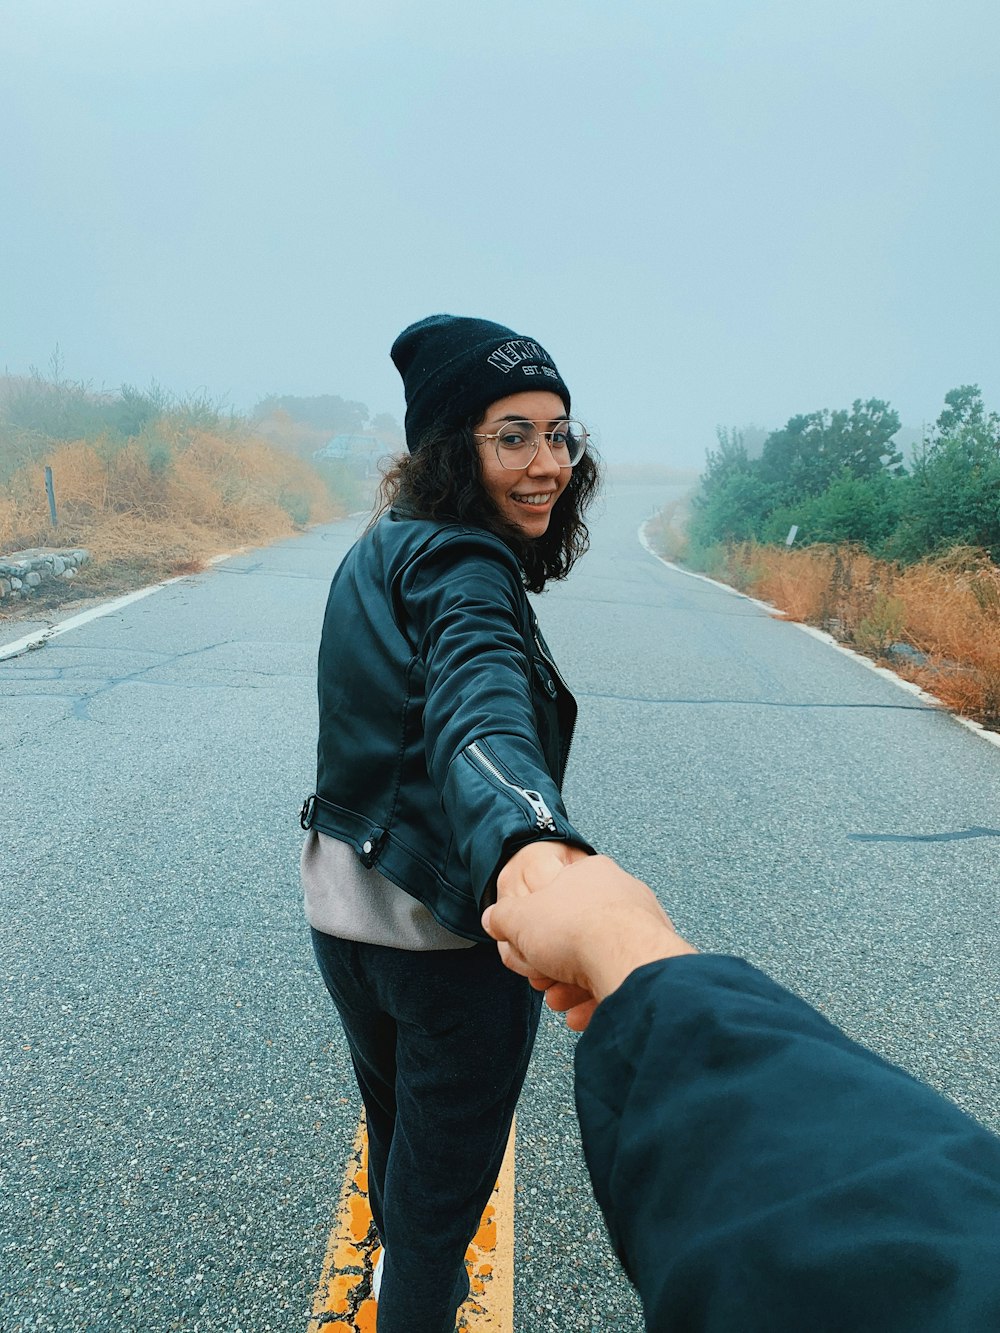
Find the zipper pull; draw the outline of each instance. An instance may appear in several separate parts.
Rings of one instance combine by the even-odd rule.
[[[539,791],[528,790],[509,781],[499,769],[486,755],[478,743],[474,742],[467,747],[467,752],[502,785],[515,792],[528,804],[535,816],[536,826],[539,830],[557,831],[554,819]]]
[[[536,826],[539,830],[556,831],[556,826],[551,813],[539,792],[523,789],[523,794],[535,814]]]

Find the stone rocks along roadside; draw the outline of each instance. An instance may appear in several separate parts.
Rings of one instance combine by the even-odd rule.
[[[66,549],[48,549],[34,548],[0,556],[0,601],[14,601],[28,599],[43,585],[60,579],[69,580],[75,578],[78,570],[89,558],[89,552],[82,548]]]

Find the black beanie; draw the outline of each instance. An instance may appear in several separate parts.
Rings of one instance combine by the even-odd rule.
[[[440,314],[413,323],[398,336],[391,349],[392,359],[403,380],[406,402],[405,431],[408,450],[415,452],[427,428],[439,420],[451,424],[485,410],[490,404],[509,395],[534,390],[548,390],[560,395],[568,415],[571,395],[548,353],[537,343],[491,321]]]

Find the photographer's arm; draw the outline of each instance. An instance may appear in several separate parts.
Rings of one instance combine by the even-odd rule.
[[[588,1169],[617,1252],[642,1298],[650,1331],[681,1328],[719,1333],[797,1333],[802,1329],[867,1333],[957,1333],[1000,1326],[1000,1142],[945,1099],[849,1039],[810,1006],[740,959],[696,954],[676,933],[650,891],[605,858],[588,858],[528,897],[500,901],[484,917],[507,965],[526,975],[559,978],[546,990],[549,1003],[587,1027],[576,1051],[576,1099]]]

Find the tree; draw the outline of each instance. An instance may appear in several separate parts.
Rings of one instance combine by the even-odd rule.
[[[762,478],[775,488],[783,504],[822,494],[835,479],[842,474],[861,479],[875,477],[884,470],[901,476],[902,455],[891,447],[892,438],[900,428],[899,415],[882,400],[870,399],[866,401],[855,400],[850,410],[824,410],[792,417],[784,428],[771,434],[765,443],[760,461]]]
[[[693,546],[707,547],[720,542],[749,540],[758,534],[773,505],[773,490],[761,479],[758,469],[751,465],[745,469],[735,469],[718,477],[709,491],[696,495],[692,503],[692,514],[688,530]]]
[[[886,472],[895,475],[902,475],[902,455],[890,443],[900,428],[899,415],[883,400],[871,399],[865,401],[855,400],[849,414],[845,411],[835,411],[831,415],[832,452],[839,455],[841,470],[858,479],[872,479]]]
[[[284,411],[294,420],[334,434],[355,434],[363,432],[366,428],[369,416],[369,409],[364,403],[343,399],[337,395],[327,394],[309,397],[270,395],[259,402],[254,409],[253,415],[257,418],[265,417],[277,410]]]
[[[936,425],[938,438],[953,435],[964,429],[984,424],[985,410],[978,385],[962,385],[945,394],[945,407],[939,415]]]
[[[761,481],[758,461],[749,459],[742,430],[719,427],[716,432],[719,448],[708,452],[699,490],[692,500],[692,515],[689,525],[689,535],[693,545],[705,547],[722,541],[745,540],[755,535],[770,508],[772,500],[770,488]]]
[[[793,415],[784,427],[770,435],[764,445],[760,461],[761,474],[784,503],[804,497],[820,493],[832,477],[832,472],[825,454],[826,412]]]
[[[715,429],[719,447],[717,451],[708,450],[706,458],[706,466],[701,478],[701,489],[704,496],[710,496],[716,489],[725,484],[732,475],[747,473],[750,469],[750,462],[742,432],[734,428],[730,429],[720,426]]]
[[[380,413],[374,416],[370,424],[370,431],[383,442],[392,448],[398,448],[403,443],[403,431],[393,415],[387,413]]]
[[[900,524],[891,546],[902,559],[917,559],[930,552],[955,545],[968,545],[988,549],[994,559],[1000,558],[1000,416],[986,412],[978,386],[965,386],[949,391],[934,430],[915,457]]]

